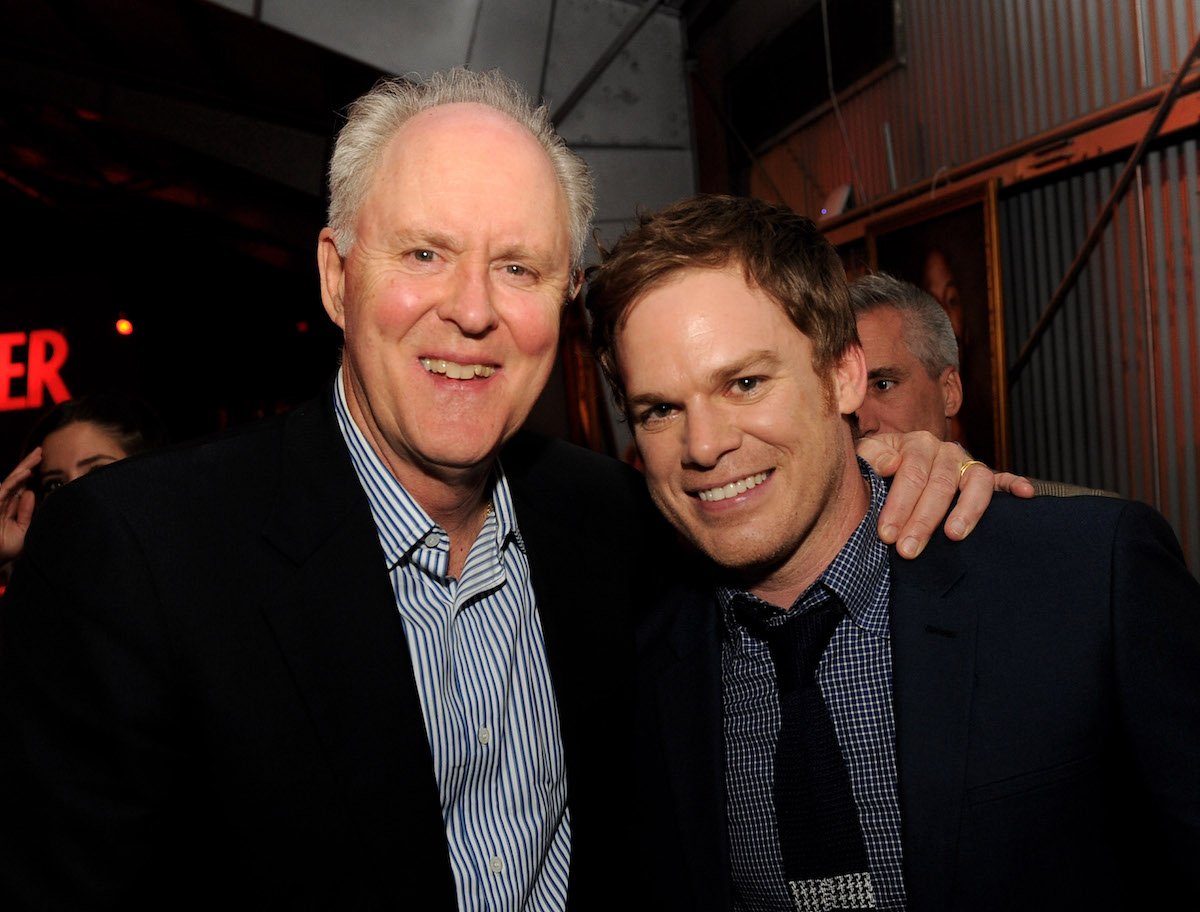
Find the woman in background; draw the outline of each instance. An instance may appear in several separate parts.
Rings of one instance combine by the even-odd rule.
[[[0,485],[0,587],[7,579],[9,566],[21,553],[37,500],[50,495],[54,490],[98,468],[165,443],[165,431],[159,418],[143,403],[123,396],[103,393],[85,396],[58,404],[40,419],[30,435],[27,454]]]

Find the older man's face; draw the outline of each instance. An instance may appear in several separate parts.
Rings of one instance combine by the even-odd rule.
[[[488,468],[500,445],[522,424],[544,386],[553,364],[562,307],[570,281],[570,244],[566,201],[546,153],[526,130],[502,113],[472,103],[437,107],[406,122],[384,150],[367,197],[356,217],[354,245],[343,259],[337,255],[329,228],[322,233],[319,251],[325,309],[345,333],[344,370],[350,412],[400,480],[418,490],[425,479],[452,481],[476,477]]]

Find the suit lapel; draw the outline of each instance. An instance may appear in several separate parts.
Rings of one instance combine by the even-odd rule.
[[[574,506],[563,507],[561,486],[570,487],[569,472],[551,456],[531,470],[519,457],[506,454],[503,459],[531,577],[557,705],[566,766],[572,841],[568,905],[601,908],[623,893],[617,869],[630,845],[632,821],[627,811],[633,776],[627,762],[631,723],[633,646],[630,613],[634,590],[626,560],[629,548],[616,529],[580,524],[585,511]]]
[[[654,718],[678,828],[677,836],[688,868],[686,874],[700,908],[727,908],[729,903],[729,863],[725,819],[724,746],[718,616],[710,585],[701,589],[676,589],[666,598],[654,620],[668,619],[661,636],[649,631],[652,625],[643,625],[638,648],[649,688],[654,692],[657,714]]]
[[[435,884],[441,871],[443,901],[453,906],[454,892],[441,820],[440,801],[405,637],[371,514],[343,443],[328,395],[321,404],[311,404],[291,415],[285,434],[279,501],[264,529],[264,537],[295,564],[295,573],[263,611],[290,668],[363,839],[364,848],[375,856],[379,889],[400,906],[415,884]]]
[[[910,908],[946,908],[951,896],[962,809],[974,669],[977,614],[973,606],[954,596],[955,587],[966,572],[952,543],[938,535],[916,562],[891,556],[891,621],[899,790],[905,875]]]

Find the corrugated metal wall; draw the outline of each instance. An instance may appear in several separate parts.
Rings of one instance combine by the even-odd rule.
[[[905,64],[841,104],[853,155],[847,152],[836,120],[829,115],[805,127],[762,155],[762,163],[792,205],[813,212],[832,187],[855,182],[860,204],[890,192],[884,125],[890,129],[898,185],[904,186],[941,173],[1167,81],[1200,29],[1200,0],[927,0],[900,0]],[[754,183],[755,193],[772,194],[765,182]],[[851,157],[858,163],[858,178],[852,172]]]
[[[1168,81],[1200,30],[1199,0],[903,0],[906,52],[905,64],[842,103],[852,156],[832,115],[806,125],[763,156],[762,163],[791,206],[813,215],[832,187],[854,182],[860,205],[891,192],[885,135],[890,132],[898,187],[918,183]],[[1175,526],[1194,572],[1200,574],[1200,476],[1196,461],[1200,428],[1200,310],[1195,268],[1200,252],[1200,166],[1195,132],[1151,151],[1071,296],[1010,394],[1013,464],[1029,474],[1104,487],[1156,505]],[[1008,357],[1010,365],[1075,255],[1122,168],[1111,161],[1037,186],[1019,185],[1002,191],[1000,214],[1001,257]],[[755,194],[774,197],[772,186],[760,178],[752,184]]]
[[[1014,463],[1031,474],[1100,486],[1155,504],[1171,520],[1196,570],[1200,553],[1200,473],[1196,454],[1200,437],[1200,328],[1196,268],[1200,251],[1200,149],[1193,137],[1152,152],[1069,299],[1011,393]],[[1001,244],[1010,364],[1075,254],[1121,169],[1113,165],[1011,195],[1001,206]]]

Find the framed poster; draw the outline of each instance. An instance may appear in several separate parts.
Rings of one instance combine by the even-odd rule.
[[[998,250],[997,181],[992,180],[906,207],[901,211],[864,225],[868,261],[871,267],[918,285],[936,298],[949,315],[958,342],[964,402],[952,425],[952,435],[976,457],[997,468],[1009,468],[1009,441],[1002,291]]]

